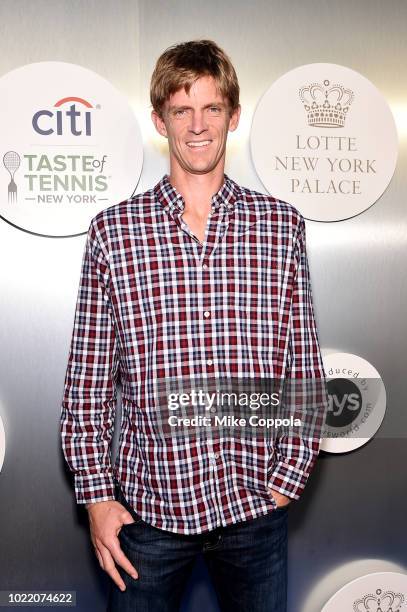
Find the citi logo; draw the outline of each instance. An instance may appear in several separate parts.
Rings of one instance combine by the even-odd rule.
[[[87,100],[77,97],[67,97],[59,100],[54,106],[55,110],[42,109],[38,111],[33,115],[32,122],[32,126],[37,133],[43,136],[48,136],[53,134],[62,135],[69,133],[75,136],[80,136],[82,135],[91,136],[91,113],[88,109],[94,108]]]

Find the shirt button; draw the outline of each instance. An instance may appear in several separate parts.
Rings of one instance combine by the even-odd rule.
[[[210,317],[210,313],[209,311],[205,311],[204,313],[204,317],[206,317],[206,318]]]
[[[218,459],[219,457],[219,453],[215,453],[214,456],[215,459]]]
[[[202,266],[203,269],[208,269],[208,266],[205,262]]]
[[[213,364],[213,360],[211,359],[209,359],[206,361],[207,365],[211,366]]]

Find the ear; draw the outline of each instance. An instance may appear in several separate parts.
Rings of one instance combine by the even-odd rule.
[[[168,137],[166,128],[165,123],[162,117],[154,110],[151,113],[151,118],[154,124],[156,129],[159,134],[165,137]]]
[[[235,131],[238,126],[241,112],[241,108],[240,103],[237,108],[234,110],[230,116],[229,122],[229,126],[228,130],[231,131]]]

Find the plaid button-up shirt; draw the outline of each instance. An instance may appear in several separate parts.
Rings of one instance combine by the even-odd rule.
[[[87,235],[63,395],[61,422],[62,446],[67,463],[74,475],[77,504],[115,499],[114,483],[118,481],[128,502],[145,521],[161,529],[187,534],[198,533],[266,514],[277,507],[268,487],[294,499],[299,499],[319,451],[320,438],[286,434],[272,441],[266,436],[249,439],[233,436],[166,438],[156,434],[149,420],[156,401],[154,381],[188,376],[233,378],[325,378],[314,317],[305,242],[305,220],[292,205],[240,186],[226,176],[221,189],[214,195],[203,244],[197,239],[183,221],[184,200],[165,175],[153,189],[99,212],[91,221]],[[111,445],[116,404],[116,390],[119,379],[122,387],[122,410],[117,458],[112,462]]]

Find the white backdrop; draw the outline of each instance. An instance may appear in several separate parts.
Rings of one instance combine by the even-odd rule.
[[[223,46],[234,62],[241,85],[242,118],[240,127],[230,138],[226,172],[243,185],[264,191],[250,158],[249,135],[254,106],[273,81],[296,66],[317,62],[332,62],[354,69],[372,81],[389,102],[395,115],[400,141],[398,165],[392,182],[379,201],[364,213],[347,221],[324,223],[307,221],[307,240],[316,316],[322,346],[362,356],[376,367],[386,384],[388,407],[381,435],[351,454],[321,457],[302,498],[290,511],[289,612],[312,612],[306,606],[311,596],[315,612],[347,581],[369,572],[372,566],[362,560],[374,560],[374,572],[407,565],[405,546],[407,431],[404,386],[407,352],[406,325],[407,287],[405,271],[407,232],[406,194],[407,190],[407,85],[405,80],[407,4],[404,0],[341,0],[256,0],[252,2],[212,0],[206,2],[141,0],[3,0],[0,4],[0,75],[25,64],[47,60],[71,62],[90,68],[112,83],[127,99],[139,119],[144,141],[144,164],[137,192],[153,186],[167,168],[164,142],[155,134],[150,120],[149,79],[157,57],[170,43],[209,36]],[[0,477],[0,589],[76,589],[78,611],[104,611],[107,579],[98,566],[88,536],[86,514],[75,506],[70,480],[65,471],[58,434],[61,398],[85,236],[47,239],[19,230],[0,219],[1,370],[0,411],[6,434],[7,450]],[[217,611],[214,596],[202,563],[198,563],[182,605],[184,612]],[[352,572],[337,573],[345,582],[324,580],[327,575],[354,561]],[[385,437],[386,429],[399,432],[398,437]]]

